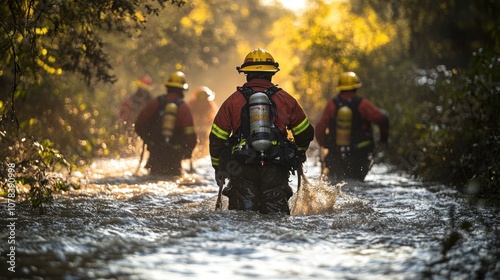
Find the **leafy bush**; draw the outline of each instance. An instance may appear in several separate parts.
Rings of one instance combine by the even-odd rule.
[[[391,132],[395,150],[390,160],[398,167],[426,180],[451,183],[463,188],[469,193],[481,196],[500,196],[499,183],[500,159],[500,116],[496,111],[500,106],[500,86],[495,81],[500,81],[500,59],[496,56],[480,50],[473,55],[470,70],[463,73],[440,66],[429,70],[416,70],[402,78],[405,82],[400,96],[396,95],[394,101],[395,106],[390,109],[392,117],[392,128]]]
[[[41,211],[52,202],[52,193],[64,190],[68,190],[71,186],[76,187],[66,180],[60,172],[63,171],[70,172],[72,167],[66,160],[62,154],[57,150],[49,140],[44,140],[40,142],[36,141],[32,138],[26,138],[19,135],[19,133],[13,133],[14,121],[3,116],[0,120],[0,143],[4,149],[0,149],[0,157],[4,159],[0,169],[1,177],[0,186],[3,191],[1,196],[7,196],[8,190],[8,166],[14,166],[14,177],[17,184],[25,185],[29,186],[29,193],[18,192],[16,187],[16,199],[29,200],[33,208],[37,208]],[[10,126],[9,133],[6,131]]]

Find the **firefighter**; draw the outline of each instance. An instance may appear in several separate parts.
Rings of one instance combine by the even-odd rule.
[[[198,137],[198,143],[193,154],[193,158],[200,158],[209,155],[208,146],[208,138],[213,120],[218,109],[218,107],[214,100],[215,98],[215,93],[209,88],[205,86],[201,86],[194,90],[186,102],[190,108],[193,115],[195,130]]]
[[[375,148],[372,124],[378,125],[380,133],[380,143],[387,143],[388,139],[389,125],[389,120],[387,114],[366,99],[357,94],[357,89],[361,88],[362,84],[358,76],[353,72],[345,72],[340,75],[337,88],[339,92],[334,98],[328,100],[326,107],[319,122],[315,126],[315,137],[320,146],[329,149],[324,159],[324,165],[328,170],[328,174],[333,180],[352,179],[363,181],[371,166],[373,153]]]
[[[184,102],[184,91],[188,89],[184,72],[177,71],[171,74],[165,83],[166,93],[152,100],[140,113],[135,123],[135,130],[145,143],[150,154],[146,167],[153,176],[179,176],[182,172],[181,164],[182,160],[190,158],[193,150],[196,144],[196,134],[194,128],[193,119],[190,108]]]
[[[119,115],[121,120],[128,124],[132,124],[144,106],[150,102],[152,98],[152,96],[150,92],[153,86],[153,80],[148,76],[144,76],[136,81],[137,89],[133,95],[128,97],[120,106]]]
[[[212,165],[215,170],[215,179],[220,188],[224,185],[225,179],[229,179],[228,185],[221,193],[229,198],[228,210],[251,210],[266,214],[271,213],[282,213],[289,214],[288,200],[294,194],[289,184],[289,173],[297,167],[297,162],[303,163],[306,159],[305,153],[314,137],[314,130],[300,105],[291,95],[271,82],[274,74],[279,71],[278,64],[269,52],[258,47],[247,54],[242,65],[236,68],[239,73],[243,72],[246,76],[246,83],[236,89],[223,103],[214,119],[209,137]],[[287,138],[288,132],[293,136],[293,141]]]

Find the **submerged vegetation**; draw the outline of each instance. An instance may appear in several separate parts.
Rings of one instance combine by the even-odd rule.
[[[500,115],[496,112],[500,105],[500,19],[497,14],[500,3],[491,0],[469,1],[376,1],[368,0],[334,1],[310,0],[306,10],[296,14],[279,6],[268,6],[257,0],[232,1],[226,0],[154,0],[98,2],[58,1],[54,2],[9,0],[0,9],[0,112],[0,157],[4,159],[1,171],[5,176],[7,162],[15,162],[17,182],[31,185],[33,207],[50,202],[51,192],[70,186],[66,179],[51,177],[54,171],[68,168],[70,172],[97,157],[136,155],[136,139],[130,125],[118,120],[118,108],[121,101],[135,90],[134,80],[147,73],[155,81],[154,96],[163,93],[162,83],[172,70],[182,70],[187,74],[189,86],[207,85],[217,93],[216,101],[222,101],[243,78],[233,69],[251,48],[266,47],[281,65],[275,81],[297,97],[313,122],[317,120],[327,100],[335,94],[336,75],[346,70],[355,71],[362,79],[364,86],[359,92],[389,113],[391,124],[391,141],[381,160],[391,164],[397,169],[425,179],[451,184],[474,196],[485,197],[500,196]],[[6,179],[1,180],[3,191],[7,188]]]

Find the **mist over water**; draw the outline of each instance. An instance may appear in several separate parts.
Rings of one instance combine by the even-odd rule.
[[[58,195],[52,208],[43,215],[19,204],[19,217],[16,229],[17,253],[15,273],[8,272],[3,260],[1,278],[33,279],[38,276],[42,279],[227,279],[467,279],[475,278],[498,279],[500,268],[494,261],[499,252],[498,230],[499,220],[498,210],[469,205],[463,196],[448,187],[437,185],[425,185],[402,175],[391,173],[385,165],[375,165],[363,183],[350,181],[337,185],[320,178],[318,166],[307,161],[305,171],[306,181],[301,182],[302,193],[291,198],[292,215],[264,215],[257,213],[222,210],[214,212],[217,190],[208,158],[203,158],[193,163],[195,172],[179,178],[155,178],[143,174],[136,176],[132,175],[137,165],[137,159],[106,160],[97,162],[88,169],[86,187]],[[292,175],[290,184],[296,191],[297,177]],[[457,236],[458,240],[450,247],[450,239]],[[5,226],[2,224],[2,237],[6,236]],[[2,260],[6,256],[2,248]]]

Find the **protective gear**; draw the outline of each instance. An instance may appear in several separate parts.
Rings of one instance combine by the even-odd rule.
[[[270,116],[271,129],[273,145],[266,153],[265,163],[261,166],[261,160],[257,157],[238,158],[246,151],[256,151],[250,145],[250,121],[243,121],[243,114],[249,115],[248,108],[248,99],[245,89],[249,88],[254,92],[266,92],[271,88],[277,88],[270,80],[256,78],[248,81],[229,96],[221,106],[213,121],[212,129],[210,133],[210,153],[212,164],[215,170],[222,169],[227,170],[230,182],[230,187],[225,188],[222,193],[229,198],[228,210],[246,210],[257,211],[264,214],[273,213],[284,213],[289,214],[288,201],[293,193],[289,185],[290,166],[281,162],[281,156],[277,157],[283,148],[288,147],[279,144],[281,139],[287,136],[287,132],[291,131],[297,147],[305,151],[314,137],[314,129],[296,99],[282,89],[278,90],[269,98],[272,103]],[[243,65],[242,69],[246,69],[256,65]],[[265,65],[275,71],[277,66]],[[229,163],[225,159],[227,154],[229,158]],[[274,149],[279,153],[274,156]],[[250,71],[247,76],[253,73],[259,73]]]
[[[162,134],[165,138],[165,143],[169,143],[172,137],[174,132],[176,119],[177,115],[178,106],[175,102],[171,102],[166,104],[162,113],[163,122],[162,123]]]
[[[248,105],[249,105],[251,144],[254,149],[262,154],[269,149],[272,145],[271,141],[270,114],[270,107],[269,100],[268,96],[264,93],[260,92],[256,92],[249,97]]]
[[[337,88],[338,91],[345,91],[352,90],[360,88],[362,84],[358,76],[353,72],[346,72],[341,74],[339,80]]]
[[[225,178],[226,179],[223,172],[218,170],[215,170],[215,179],[218,186],[224,186],[225,182]]]
[[[352,119],[353,113],[349,106],[343,106],[338,109],[336,121],[336,146],[349,146],[351,143],[351,129]]]
[[[170,87],[179,88],[183,90],[187,90],[188,89],[188,85],[186,82],[186,77],[184,73],[180,71],[175,71],[177,72],[172,73],[169,77],[165,84],[166,87]]]
[[[238,73],[245,72],[243,73],[250,72],[262,72],[275,73],[279,71],[279,65],[274,59],[270,53],[266,50],[261,48],[257,48],[248,53],[244,60],[243,64],[239,67],[236,67]]]
[[[237,176],[231,178],[230,186],[223,190],[223,194],[229,198],[228,210],[246,210],[258,211],[263,214],[278,213],[284,213],[289,214],[288,201],[293,193],[288,181],[288,172],[287,168],[280,165],[275,165],[262,166],[261,165],[246,165],[242,168],[242,172]]]

